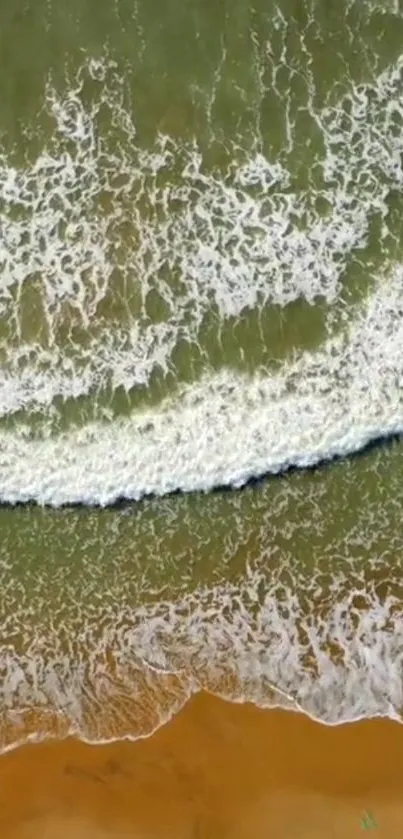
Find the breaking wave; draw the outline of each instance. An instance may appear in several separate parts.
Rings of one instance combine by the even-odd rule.
[[[0,312],[7,336],[2,339],[0,461],[0,495],[3,503],[32,500],[53,505],[67,503],[108,504],[120,497],[137,499],[144,495],[240,484],[255,476],[356,451],[372,439],[402,431],[402,268],[389,254],[398,247],[398,226],[392,198],[402,185],[403,59],[368,83],[354,87],[336,103],[317,110],[309,83],[305,110],[320,132],[324,150],[310,162],[313,187],[295,190],[293,173],[284,160],[272,161],[256,150],[246,156],[234,145],[232,158],[225,170],[207,169],[195,142],[190,146],[159,135],[154,151],[140,149],[133,122],[123,107],[112,62],[91,62],[79,72],[77,85],[62,100],[50,86],[44,100],[57,128],[51,144],[32,164],[18,170],[3,159],[0,176],[3,201],[2,274]],[[325,302],[319,343],[311,349],[292,343],[283,359],[274,358],[266,321],[275,306],[279,317],[294,302],[305,300],[312,309]],[[261,358],[251,370],[242,323],[253,312],[260,335]],[[212,364],[208,341],[222,347],[241,323],[231,363]],[[102,105],[123,138],[120,144],[96,127]],[[87,76],[101,86],[90,108],[80,97]],[[358,299],[348,286],[351,261],[362,268]],[[376,226],[383,263],[370,258],[372,224]],[[181,377],[181,355],[194,374]],[[153,391],[153,375],[162,374],[163,387]],[[136,405],[139,389],[145,388],[146,400]],[[125,409],[113,405],[117,392]]]

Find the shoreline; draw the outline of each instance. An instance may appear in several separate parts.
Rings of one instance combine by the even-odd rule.
[[[144,733],[133,735],[112,736],[93,740],[72,729],[70,730],[61,722],[58,733],[28,733],[24,739],[0,747],[0,763],[5,756],[17,751],[23,750],[27,747],[48,746],[57,746],[64,743],[74,743],[95,749],[126,744],[134,745],[139,742],[155,737],[165,727],[172,724],[176,717],[183,714],[189,703],[193,703],[198,696],[206,696],[213,700],[231,706],[251,707],[265,714],[292,714],[306,719],[315,726],[333,729],[341,729],[347,726],[356,726],[364,723],[391,722],[403,728],[403,718],[397,716],[377,714],[370,717],[365,716],[333,722],[316,718],[300,707],[290,704],[267,706],[261,706],[248,699],[244,700],[230,699],[202,688],[187,698],[179,710],[173,711],[171,716],[157,724],[155,728]],[[57,729],[56,723],[53,730]]]
[[[376,830],[378,835],[400,838],[403,830],[403,728],[394,721],[382,718],[332,726],[317,723],[301,713],[276,709],[264,710],[248,704],[232,704],[202,692],[192,698],[176,716],[151,736],[131,742],[120,741],[94,746],[72,738],[23,745],[0,756],[0,834],[3,839],[99,839],[133,837],[140,839],[270,839],[323,839],[325,834],[345,839],[361,835],[363,828]]]
[[[403,728],[403,718],[396,713],[347,718],[333,722],[311,714],[285,694],[279,691],[284,701],[263,706],[251,699],[232,698],[204,687],[201,687],[187,695],[179,707],[170,711],[153,727],[138,733],[106,736],[92,739],[79,730],[70,725],[68,719],[62,714],[45,715],[47,726],[45,731],[40,712],[29,713],[26,719],[16,724],[16,730],[26,731],[20,739],[0,745],[0,761],[9,754],[34,746],[56,746],[65,742],[81,744],[93,748],[112,747],[121,744],[134,744],[154,737],[167,726],[172,725],[174,720],[185,712],[189,704],[204,701],[198,697],[205,697],[208,702],[217,702],[222,705],[252,708],[258,713],[287,715],[291,714],[307,720],[309,724],[320,727],[336,729],[368,723],[391,722]],[[0,737],[3,728],[9,712],[4,712],[3,724],[0,720]]]

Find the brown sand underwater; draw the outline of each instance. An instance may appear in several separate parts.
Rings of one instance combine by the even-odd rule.
[[[95,746],[72,740],[27,745],[0,757],[0,839],[98,839],[132,837],[143,839],[269,839],[292,837],[303,839],[347,839],[369,834],[375,837],[403,837],[403,726],[388,720],[366,721],[334,728],[326,727],[294,712],[262,710],[250,705],[234,705],[205,694],[193,698],[176,718],[148,739]]]

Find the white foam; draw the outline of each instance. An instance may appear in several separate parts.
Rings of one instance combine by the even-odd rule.
[[[0,433],[0,498],[12,502],[33,499],[46,504],[82,503],[106,505],[121,497],[136,499],[147,493],[163,494],[173,490],[208,490],[217,485],[228,484],[240,486],[252,476],[281,470],[291,465],[307,466],[318,461],[358,450],[373,438],[403,431],[403,318],[403,268],[397,267],[389,279],[385,279],[346,332],[330,340],[316,353],[304,353],[275,375],[242,376],[225,370],[181,391],[179,396],[166,401],[159,407],[106,423],[92,423],[55,436],[48,434],[33,439],[28,426]]]
[[[401,606],[392,594],[382,601],[363,584],[352,589],[347,578],[341,579],[319,614],[309,606],[316,576],[294,591],[286,590],[266,572],[254,571],[239,586],[227,582],[210,589],[200,589],[179,599],[105,615],[101,609],[89,619],[82,616],[80,637],[60,642],[60,627],[43,637],[31,633],[24,652],[12,653],[10,648],[0,646],[1,695],[4,713],[0,738],[0,749],[26,739],[29,714],[35,721],[35,737],[73,734],[93,742],[128,737],[134,739],[148,735],[165,722],[196,692],[205,689],[233,701],[251,701],[262,707],[282,707],[299,710],[328,725],[383,715],[399,721],[403,700],[402,669],[403,643]],[[358,594],[366,605],[356,606]],[[62,649],[66,642],[72,649]]]
[[[334,304],[342,291],[344,270],[356,248],[365,246],[374,213],[384,218],[382,237],[387,241],[388,194],[403,185],[399,154],[403,151],[403,134],[395,129],[402,113],[400,88],[403,60],[399,60],[372,81],[355,87],[334,105],[315,111],[313,85],[307,94],[306,108],[322,135],[325,153],[312,161],[312,189],[295,189],[289,149],[278,159],[269,159],[258,147],[245,154],[233,140],[233,160],[224,171],[207,168],[198,143],[181,143],[161,134],[150,149],[140,147],[132,117],[123,106],[122,82],[112,62],[88,62],[63,97],[48,83],[45,106],[56,128],[37,159],[18,169],[3,153],[0,157],[0,186],[3,204],[2,215],[0,313],[10,335],[1,340],[0,412],[4,415],[23,409],[47,409],[55,399],[86,394],[108,384],[128,390],[147,384],[156,366],[167,372],[172,369],[171,357],[178,340],[198,343],[202,322],[216,306],[223,322],[247,309],[273,304],[284,306],[301,297],[314,304],[318,297]],[[42,337],[26,337],[20,311],[21,296],[35,284],[44,326]],[[147,312],[147,294],[157,290],[166,312],[159,322],[151,322]],[[82,90],[88,75],[100,86],[91,103],[84,105]],[[109,294],[120,304],[120,316],[99,314]],[[61,346],[58,331],[62,326],[67,334],[74,323],[86,338],[76,338],[72,332]],[[109,132],[101,126],[101,114],[109,120]],[[325,214],[316,208],[319,197],[327,208]]]

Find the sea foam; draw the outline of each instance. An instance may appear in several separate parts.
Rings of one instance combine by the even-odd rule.
[[[272,160],[257,149],[242,155],[234,144],[234,160],[225,171],[206,169],[199,146],[159,135],[152,150],[138,145],[134,121],[124,109],[113,63],[88,63],[63,98],[49,84],[44,105],[56,125],[52,139],[34,162],[19,170],[2,156],[0,179],[3,200],[1,253],[2,275],[0,305],[8,336],[2,340],[3,361],[0,376],[0,410],[5,419],[20,411],[17,419],[0,431],[0,499],[5,502],[34,500],[53,505],[69,503],[108,504],[120,497],[134,498],[177,490],[208,490],[220,484],[240,486],[253,476],[309,464],[361,449],[369,440],[402,431],[402,267],[387,256],[392,244],[396,252],[398,234],[390,220],[389,194],[401,190],[403,138],[401,131],[403,58],[366,84],[355,85],[334,104],[315,109],[311,85],[307,89],[306,110],[322,134],[324,152],[312,164],[313,191],[295,189],[289,159]],[[276,373],[262,367],[249,376],[224,367],[213,373],[200,337],[205,318],[218,311],[221,325],[253,308],[263,313],[272,304],[285,307],[298,299],[329,304],[328,339],[314,352],[297,347]],[[200,345],[206,371],[191,385],[180,383],[152,409],[135,410],[126,418],[104,414],[105,420],[57,431],[57,401],[100,393],[109,386],[133,393],[138,385],[147,385],[155,369],[175,374],[171,356],[178,342]],[[345,274],[351,260],[366,251],[374,218],[379,226],[378,249],[384,252],[383,266],[367,260],[366,300],[343,309]],[[124,140],[117,147],[97,122],[102,105]],[[83,104],[82,90],[86,75],[102,84],[91,105]],[[151,291],[156,293],[165,314],[154,320],[147,314]],[[342,307],[341,328],[332,329],[332,306]],[[30,411],[40,411],[45,420],[40,430],[32,425]],[[38,314],[37,335],[32,328],[33,300]],[[316,209],[320,198],[327,211]]]
[[[309,466],[322,460],[356,451],[375,438],[398,433],[403,430],[402,384],[403,380],[403,320],[400,313],[403,305],[403,269],[398,266],[365,303],[351,326],[316,352],[304,353],[275,375],[241,376],[226,370],[215,376],[188,387],[156,408],[105,423],[93,423],[55,435],[42,433],[38,438],[33,437],[28,426],[0,432],[0,496],[3,501],[12,502],[33,500],[47,504],[81,503],[106,505],[120,498],[137,499],[146,494],[162,494],[175,490],[209,490],[218,485],[240,486],[253,476],[282,470],[292,465]]]
[[[401,612],[393,595],[383,600],[367,591],[364,582],[350,591],[339,585],[319,615],[303,604],[305,595],[314,593],[308,585],[298,593],[285,589],[266,573],[254,572],[240,587],[229,583],[198,591],[175,602],[163,601],[156,606],[145,606],[101,620],[102,631],[83,619],[79,638],[69,639],[70,650],[63,648],[59,633],[31,639],[24,655],[0,648],[1,695],[4,712],[0,732],[0,749],[8,749],[33,737],[37,739],[73,735],[92,742],[146,737],[170,719],[195,692],[206,690],[234,702],[248,701],[265,708],[280,707],[303,712],[329,726],[382,715],[401,722],[402,694],[401,667],[403,644]]]

